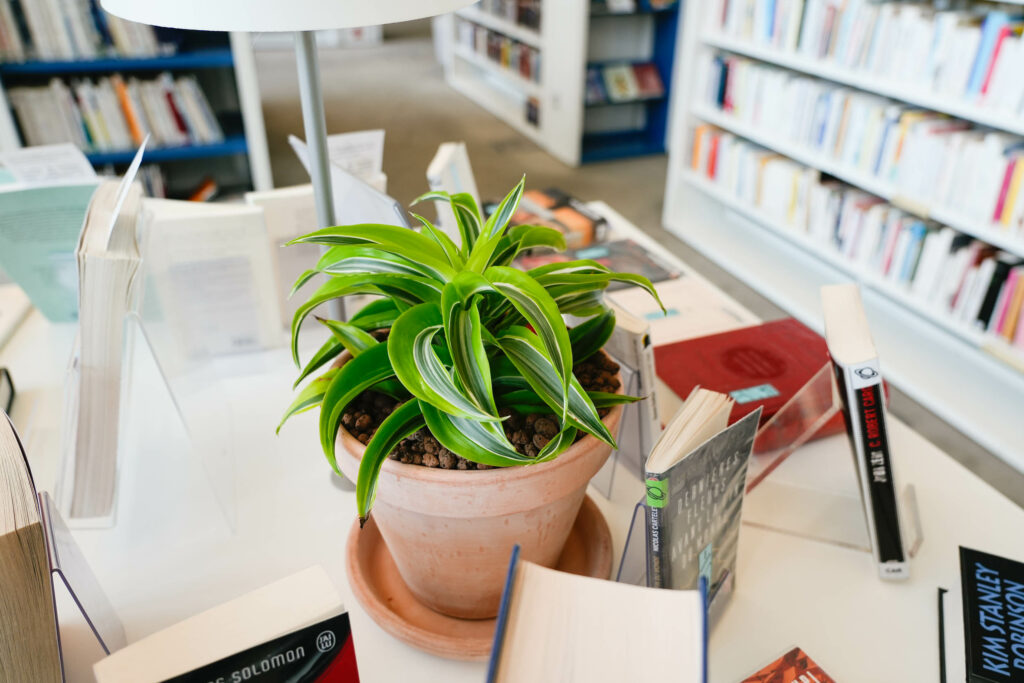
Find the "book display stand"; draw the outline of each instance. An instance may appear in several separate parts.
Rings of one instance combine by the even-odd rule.
[[[832,367],[830,362],[821,368],[775,415],[758,430],[748,468],[743,524],[869,553],[871,549],[863,505],[857,487],[855,466],[851,457],[836,459],[823,456],[811,445],[794,457],[841,409]],[[646,585],[646,527],[644,498],[635,507],[617,576],[619,582]],[[898,494],[905,548],[912,559],[923,544],[923,533],[913,484],[904,483]],[[639,479],[636,488],[643,488],[643,466],[620,460],[617,452],[610,466],[611,474],[600,473],[609,493],[619,464],[632,468]]]

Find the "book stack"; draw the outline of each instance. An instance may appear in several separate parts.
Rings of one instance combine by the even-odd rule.
[[[94,8],[90,0],[0,0],[0,59],[11,61],[23,61],[27,59],[52,60],[92,59],[109,54],[137,57],[157,55],[166,50],[158,41],[153,27],[121,19]]]
[[[540,83],[540,51],[505,35],[465,19],[459,18],[457,32],[458,42],[477,54],[483,56],[508,71],[516,74],[529,81]]]
[[[481,10],[504,19],[508,22],[539,31],[541,19],[541,0],[484,0],[477,5]]]
[[[586,95],[586,105],[610,103],[619,103],[657,99],[663,97],[665,92],[662,80],[656,66],[652,63],[637,63],[639,64],[592,65],[587,68]]]
[[[938,206],[970,220],[992,222],[994,231],[1021,236],[1024,223],[1024,199],[1019,196],[1024,174],[1024,164],[1017,163],[1024,154],[1024,138],[974,127],[966,122],[796,74],[742,58],[707,55],[704,91],[707,101],[721,111],[775,139],[783,139],[809,153],[824,158],[853,175],[866,176],[891,187],[892,193],[917,203]]]
[[[150,135],[153,148],[221,142],[224,134],[211,107],[194,76],[182,76],[175,79],[167,72],[152,80],[126,79],[117,74],[94,81],[83,79],[66,82],[54,77],[47,86],[23,86],[10,89],[9,96],[27,146],[70,142],[86,151],[101,152],[133,149]]]
[[[877,3],[866,0],[721,0],[711,15],[711,30],[749,43],[791,53],[891,83],[911,84],[913,88],[1014,114],[1024,113],[1024,81],[1018,77],[1024,65],[1023,18],[999,10],[981,14],[971,9],[938,10],[921,3]]]
[[[951,325],[979,331],[1024,350],[1024,260],[936,222],[918,218],[874,196],[706,124],[696,128],[691,167],[741,204],[753,207],[773,223],[803,236],[852,269],[941,315]]]

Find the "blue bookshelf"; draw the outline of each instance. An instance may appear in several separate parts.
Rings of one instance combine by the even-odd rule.
[[[193,70],[232,67],[234,63],[231,48],[220,48],[193,50],[170,55],[151,57],[114,57],[86,60],[60,61],[32,61],[0,64],[0,76],[85,74],[92,73]]]
[[[647,0],[640,0],[635,11],[631,13],[610,13],[598,7],[592,9],[592,17],[600,17],[600,21],[615,21],[615,17],[629,16],[637,14],[650,14],[653,27],[653,46],[650,58],[641,61],[615,60],[588,62],[587,68],[639,63],[654,63],[664,87],[664,93],[659,97],[640,98],[626,102],[603,102],[586,105],[587,110],[601,107],[631,105],[644,107],[644,128],[584,134],[581,146],[580,160],[584,163],[606,161],[639,156],[663,154],[667,151],[667,130],[676,41],[679,19],[679,2],[667,7],[655,7]]]
[[[247,153],[247,144],[243,135],[228,136],[222,142],[202,145],[187,145],[174,147],[156,148],[146,149],[144,161],[148,163],[159,163],[213,158]],[[129,164],[135,156],[135,150],[124,151],[87,153],[86,156],[93,165],[122,164]]]

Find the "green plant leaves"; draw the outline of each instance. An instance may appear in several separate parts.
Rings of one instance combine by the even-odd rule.
[[[479,238],[473,245],[466,263],[466,269],[475,272],[481,273],[491,265],[494,261],[493,257],[504,236],[503,232],[509,221],[514,214],[521,198],[525,181],[525,176],[517,185],[504,199],[484,225]]]
[[[361,459],[356,484],[356,496],[360,525],[364,524],[375,499],[380,472],[384,462],[390,453],[401,441],[414,433],[425,425],[419,400],[412,399],[398,407],[382,422],[369,442]]]
[[[414,306],[400,316],[392,328],[387,346],[394,370],[402,384],[417,398],[454,416],[484,421],[500,421],[498,415],[488,413],[486,408],[477,405],[467,397],[454,382],[432,345],[435,335],[442,330],[444,325],[441,312],[436,304],[428,303]]]
[[[563,387],[563,395],[568,396],[568,388],[573,364],[570,339],[557,304],[543,287],[527,275],[515,269],[497,266],[493,266],[485,271],[484,276],[494,288],[508,299],[538,335],[548,358],[554,368]],[[564,418],[566,409],[564,405],[560,410]]]
[[[287,410],[274,432],[278,434],[283,426],[290,417],[308,410],[320,404],[330,382],[337,373],[339,369],[332,369],[313,381],[299,393]]]
[[[394,300],[387,298],[378,298],[370,302],[349,318],[349,323],[357,326],[366,331],[390,328],[400,313]]]
[[[457,376],[477,407],[486,414],[497,415],[492,391],[489,360],[484,347],[483,338],[484,327],[481,320],[477,302],[481,293],[492,289],[490,284],[477,274],[464,272],[447,285],[442,294],[441,307],[445,336]]]
[[[401,257],[414,264],[419,264],[431,270],[444,282],[455,276],[455,271],[450,263],[444,250],[431,238],[404,227],[373,224],[360,224],[351,226],[340,226],[324,228],[289,242],[288,244],[312,243],[330,246],[361,245],[375,245],[380,250]]]
[[[525,328],[515,326],[497,340],[503,351],[542,400],[548,404],[554,412],[565,411],[563,421],[579,428],[614,447],[614,438],[600,419],[594,406],[576,378],[571,375],[568,392],[564,390],[560,378],[545,353],[538,336]]]
[[[569,334],[574,363],[578,364],[603,348],[614,331],[616,321],[614,312],[610,309],[598,315],[569,330]]]
[[[448,258],[449,263],[456,269],[460,269],[464,264],[464,260],[461,255],[458,247],[447,234],[437,228],[430,222],[426,219],[418,214],[412,213],[411,215],[422,224],[425,234],[435,241],[444,251]]]
[[[371,347],[379,343],[373,336],[359,327],[352,324],[340,321],[329,320],[317,317],[318,321],[330,330],[334,338],[338,340],[350,354],[354,357]]]
[[[414,200],[413,204],[428,200],[437,200],[450,202],[461,237],[461,252],[463,256],[467,255],[477,240],[480,233],[481,213],[472,195],[465,193],[457,193],[453,195],[443,191],[433,191],[424,194]]]
[[[322,399],[319,427],[321,445],[331,467],[340,474],[337,465],[335,453],[335,441],[343,412],[350,402],[365,390],[380,382],[396,375],[389,360],[387,345],[379,344],[368,349],[342,366],[330,382]]]
[[[477,463],[498,467],[508,466],[535,462],[532,458],[519,453],[506,438],[499,422],[480,422],[453,417],[426,403],[421,403],[421,407],[428,429],[441,445],[457,455]]]
[[[299,376],[295,381],[292,388],[296,388],[304,379],[324,365],[332,360],[342,353],[345,347],[342,343],[332,336],[321,347],[302,370]]]

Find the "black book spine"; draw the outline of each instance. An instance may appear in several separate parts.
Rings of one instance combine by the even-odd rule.
[[[668,538],[666,525],[668,498],[668,481],[663,474],[646,473],[646,481],[647,557],[647,587],[665,588],[670,586],[670,567],[667,543]]]
[[[881,578],[900,579],[909,577],[909,568],[904,549],[886,423],[883,387],[877,360],[848,367],[835,363],[836,372],[844,407],[844,417],[854,456],[873,550]]]

